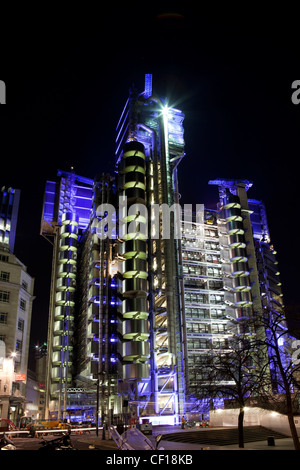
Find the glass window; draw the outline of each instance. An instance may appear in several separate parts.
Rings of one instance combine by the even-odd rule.
[[[9,301],[10,296],[10,292],[6,291],[0,291],[0,302],[3,302],[8,303]]]
[[[0,280],[5,282],[9,282],[10,273],[8,272],[1,271],[0,276]]]
[[[0,315],[0,324],[7,324],[7,320],[8,314],[6,313],[1,312]]]

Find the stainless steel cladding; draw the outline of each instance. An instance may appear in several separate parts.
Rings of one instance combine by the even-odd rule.
[[[122,322],[120,330],[123,340],[122,344],[123,380],[140,380],[149,378],[149,364],[146,364],[150,356],[148,309],[147,294],[148,296],[147,251],[146,237],[147,233],[147,222],[139,211],[138,204],[146,205],[145,156],[144,146],[140,142],[133,141],[125,144],[119,167],[119,195],[127,199],[127,209],[125,214],[120,213],[120,217],[125,225],[124,235],[121,239],[119,253],[123,260],[122,269],[123,280],[122,285]]]

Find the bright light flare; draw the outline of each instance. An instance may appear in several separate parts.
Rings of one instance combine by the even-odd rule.
[[[163,116],[168,117],[169,112],[170,108],[168,106],[164,106],[162,109],[162,112]]]

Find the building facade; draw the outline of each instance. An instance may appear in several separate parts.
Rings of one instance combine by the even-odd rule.
[[[201,388],[201,384],[205,383],[205,367],[201,370],[200,364],[214,352],[229,351],[230,339],[234,331],[243,334],[244,322],[250,319],[259,318],[263,319],[267,309],[283,319],[279,324],[283,338],[288,328],[285,321],[279,269],[274,247],[271,243],[264,204],[260,201],[248,198],[247,193],[253,184],[247,180],[211,180],[209,184],[218,186],[219,200],[214,211],[206,209],[204,205],[197,205],[197,213],[192,214],[189,224],[185,224],[181,245],[183,275],[182,276],[182,314],[183,336],[186,340],[184,346],[186,389],[189,395],[190,409],[195,409]],[[209,412],[204,400],[200,400],[197,407],[204,413]],[[267,333],[265,330],[260,340],[265,342]]]
[[[219,195],[215,210],[207,210],[203,204],[197,204],[196,213],[189,207],[182,212],[179,199],[177,171],[184,154],[183,113],[152,94],[152,75],[146,75],[144,93],[131,90],[116,129],[115,175],[99,174],[93,180],[68,172],[59,171],[57,180],[46,182],[41,234],[53,244],[53,262],[48,334],[48,354],[46,385],[46,409],[49,415],[74,419],[109,419],[126,414],[137,417],[150,418],[153,423],[178,423],[181,415],[195,405],[194,396],[203,379],[196,362],[214,349],[227,349],[230,335],[229,323],[254,315],[262,315],[266,302],[283,307],[274,249],[270,243],[264,207],[261,202],[248,199],[247,192],[253,183],[242,180],[215,180],[210,182],[218,187]]]
[[[8,418],[17,424],[20,417],[24,414],[26,397],[25,389],[26,385],[32,308],[33,300],[34,280],[27,271],[27,267],[13,254],[19,199],[19,191],[15,190],[2,188],[1,212],[0,223],[2,228],[1,232],[2,236],[0,246],[0,341],[1,345],[0,372],[0,417]]]

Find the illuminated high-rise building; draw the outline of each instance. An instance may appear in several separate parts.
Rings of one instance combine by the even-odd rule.
[[[179,202],[177,174],[178,165],[184,156],[184,133],[183,128],[184,114],[180,110],[169,107],[166,101],[152,95],[152,75],[145,75],[145,91],[140,94],[132,89],[117,127],[116,152],[119,183],[119,195],[127,198],[129,216],[125,222],[136,219],[139,223],[140,237],[131,232],[121,240],[120,246],[122,259],[121,270],[124,278],[121,293],[123,300],[120,321],[122,336],[123,386],[130,400],[139,402],[139,414],[157,416],[159,422],[177,422],[180,415],[185,412],[185,397],[181,325],[178,250],[178,241],[175,236],[175,227],[179,220],[177,211],[170,211],[170,229],[167,235],[162,232],[162,219],[158,225],[153,224],[161,212],[155,212],[155,207],[171,208]],[[143,226],[144,222],[139,207],[133,208],[137,203],[146,206],[148,218],[148,226]],[[124,220],[121,210],[118,217]],[[142,234],[143,230],[148,233],[148,237]]]
[[[93,181],[71,173],[59,172],[57,182],[47,182],[41,228],[41,234],[53,243],[53,266],[48,339],[47,395],[49,414],[64,414],[73,389],[73,403],[80,387],[92,393],[98,383],[102,414],[111,410],[120,414],[124,403],[131,403],[137,413],[171,417],[173,423],[184,410],[184,381],[180,316],[177,252],[172,228],[170,237],[163,239],[159,229],[156,238],[148,238],[141,232],[148,229],[146,220],[135,205],[143,205],[151,213],[152,204],[164,204],[168,207],[177,201],[177,166],[184,154],[183,124],[184,114],[179,110],[170,108],[159,99],[152,96],[151,76],[147,74],[144,94],[132,90],[117,127],[116,152],[116,176],[102,175]],[[105,210],[101,215],[98,208],[102,203],[115,205],[119,232],[115,238],[100,239],[98,226],[106,216]],[[139,223],[139,233],[131,232],[133,221]],[[121,224],[126,234],[121,234]]]
[[[146,75],[144,93],[131,89],[116,129],[115,175],[97,173],[102,168],[95,168],[96,177],[92,180],[69,172],[59,171],[57,181],[46,183],[41,232],[53,245],[53,261],[48,333],[48,358],[46,388],[48,416],[69,416],[73,419],[87,419],[97,416],[107,419],[130,412],[132,416],[150,418],[153,423],[178,423],[181,416],[197,405],[195,397],[203,379],[196,364],[199,357],[228,347],[228,322],[262,312],[266,302],[282,307],[280,285],[274,255],[268,232],[264,206],[258,201],[247,199],[247,191],[253,184],[243,180],[216,180],[209,182],[219,187],[219,200],[215,210],[207,210],[204,204],[197,204],[196,211],[188,205],[182,212],[180,207],[177,172],[184,153],[183,113],[152,94],[152,75]]]

